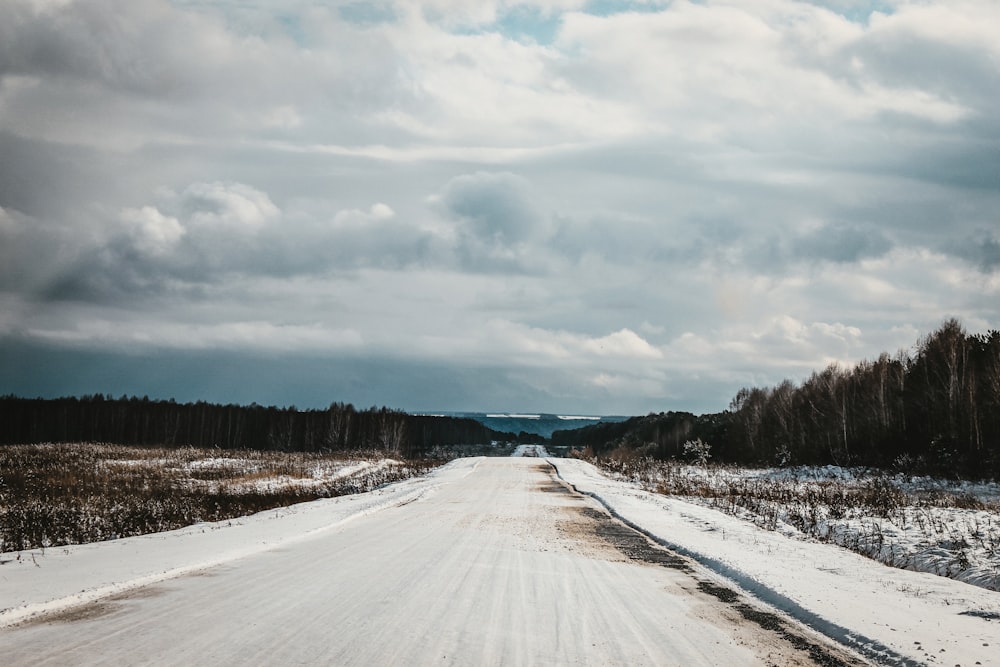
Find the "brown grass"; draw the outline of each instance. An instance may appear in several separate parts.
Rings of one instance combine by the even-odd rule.
[[[434,464],[428,461],[387,462],[337,476],[339,471],[363,461],[374,462],[386,458],[378,452],[323,454],[148,448],[80,443],[0,446],[0,552],[91,542],[174,529],[204,521],[224,520],[303,501],[363,492],[428,471]]]

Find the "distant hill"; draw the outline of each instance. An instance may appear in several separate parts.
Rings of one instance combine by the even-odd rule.
[[[509,413],[447,412],[444,416],[474,419],[490,429],[497,431],[517,434],[524,432],[550,438],[554,431],[576,429],[604,422],[622,422],[630,418],[626,416],[607,416],[563,415],[540,413]]]

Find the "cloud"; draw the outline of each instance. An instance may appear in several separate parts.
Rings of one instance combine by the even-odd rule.
[[[240,183],[220,183],[198,183],[188,186],[180,197],[180,206],[192,226],[208,228],[221,228],[233,231],[243,228],[252,229],[259,228],[279,215],[279,210],[265,193]]]
[[[866,229],[854,226],[838,225],[826,225],[806,232],[792,242],[792,251],[797,258],[812,258],[845,263],[852,263],[868,257],[877,257],[889,251],[892,245],[888,238],[879,229]]]
[[[878,2],[863,0],[733,2],[538,2],[527,0],[343,3],[125,0],[9,0],[0,33],[0,348],[16,340],[66,364],[47,373],[53,388],[74,364],[60,349],[126,372],[129,364],[109,362],[109,349],[126,348],[134,361],[164,354],[195,367],[227,349],[286,388],[296,381],[253,356],[344,370],[344,392],[375,382],[388,398],[402,403],[528,401],[502,409],[625,410],[724,407],[738,388],[905,346],[952,315],[975,331],[1000,321],[996,114],[999,9],[989,0]]]
[[[600,356],[612,356],[636,358],[657,359],[662,358],[661,352],[656,349],[634,332],[626,328],[625,328],[601,338],[587,341],[583,345],[584,349]]]
[[[386,126],[373,120],[386,104],[406,94],[395,82],[398,72],[395,50],[385,35],[358,29],[340,19],[336,10],[304,5],[294,8],[317,50],[275,31],[276,17],[263,18],[252,8],[227,3],[199,4],[193,8],[158,0],[113,1],[81,0],[64,3],[37,4],[26,0],[13,0],[9,20],[0,29],[0,72],[5,84],[0,102],[5,110],[5,124],[25,137],[56,139],[65,143],[129,152],[151,143],[180,143],[310,136],[352,143]],[[48,114],[32,113],[44,106]]]
[[[281,278],[348,272],[367,266],[403,267],[423,260],[434,244],[433,234],[398,221],[392,208],[378,201],[367,210],[343,209],[326,218],[318,212],[293,208],[281,210],[266,193],[243,183],[192,183],[178,193],[163,190],[159,204],[124,208],[108,226],[110,233],[78,251],[76,256],[47,289],[48,298],[106,301],[129,293],[146,294],[192,293],[204,286],[223,284],[237,277],[270,276]]]
[[[993,231],[981,230],[965,239],[951,241],[946,247],[947,251],[957,257],[962,258],[979,267],[981,271],[988,273],[995,272],[1000,266],[1000,235]]]
[[[529,186],[524,179],[510,173],[493,173],[479,172],[474,174],[459,176],[447,184],[442,193],[436,200],[443,208],[446,214],[460,221],[463,231],[479,239],[503,245],[512,245],[523,241],[539,231],[542,223],[540,215],[532,208],[528,192]]]
[[[8,6],[0,36],[0,76],[12,75],[90,80],[138,92],[159,90],[165,84],[152,52],[139,47],[144,43],[157,44],[153,30],[157,16],[166,13],[166,5],[140,0],[136,2],[101,2],[85,1],[54,3],[14,2]],[[141,5],[141,11],[130,10],[128,5]]]
[[[342,350],[362,347],[363,340],[360,333],[351,329],[332,330],[318,325],[284,325],[263,321],[236,321],[208,324],[167,323],[161,322],[143,324],[134,322],[128,329],[119,329],[106,320],[80,321],[73,330],[51,330],[39,329],[26,332],[33,338],[43,342],[73,346],[80,345],[89,347],[93,340],[100,339],[104,346],[131,349],[153,349],[242,350],[263,353],[293,349],[301,353],[318,353],[329,355]]]
[[[113,189],[113,185],[101,170],[94,168],[102,162],[102,155],[91,150],[62,145],[56,142],[25,138],[7,130],[0,122],[0,152],[4,157],[0,170],[0,206],[47,220],[60,218],[71,212],[79,213],[82,203],[91,201],[88,196]],[[0,100],[3,99],[4,86],[0,84]]]
[[[140,209],[123,209],[121,216],[122,220],[127,224],[135,247],[142,254],[155,256],[167,254],[175,247],[185,234],[186,230],[175,217],[166,216],[154,207],[145,206]]]
[[[31,284],[31,265],[44,249],[46,241],[38,231],[37,221],[13,209],[0,209],[0,292],[16,292]]]
[[[550,232],[549,222],[538,206],[527,181],[521,177],[511,173],[476,172],[455,177],[447,183],[441,192],[428,199],[431,207],[453,223],[453,236],[456,255],[463,266],[470,270],[507,270],[522,271],[542,268],[538,263],[532,268],[532,260],[544,260],[537,254]]]

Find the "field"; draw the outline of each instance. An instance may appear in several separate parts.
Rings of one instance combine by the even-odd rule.
[[[1000,590],[1000,484],[967,482],[894,474],[857,468],[819,467],[751,469],[719,465],[691,465],[640,458],[598,460],[604,470],[619,480],[631,482],[646,490],[707,506],[753,523],[760,527],[798,538],[836,544],[891,566],[940,575],[993,590]]]
[[[151,448],[78,443],[0,446],[0,553],[93,542],[169,530],[201,522],[220,521],[294,503],[368,491],[427,471],[433,463],[392,460],[376,452],[326,454]]]
[[[326,454],[151,448],[76,443],[0,447],[0,553],[108,540],[169,530],[202,522],[222,521],[295,503],[368,491],[427,471],[434,464],[427,461],[395,461],[377,452]],[[888,565],[948,577],[993,590],[1000,590],[1000,484],[962,482],[834,467],[751,469],[720,465],[691,465],[633,457],[597,461],[610,476],[648,490],[718,510],[788,536],[839,545]]]

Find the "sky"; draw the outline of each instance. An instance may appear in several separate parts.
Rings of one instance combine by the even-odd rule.
[[[547,0],[326,1],[303,0],[6,0],[0,6],[0,394],[53,397],[99,393],[313,408],[337,401],[418,411],[535,411],[577,414],[642,414],[667,410],[722,411],[741,388],[800,380],[834,362],[846,365],[912,346],[953,316],[972,334],[1000,327],[1000,5],[993,0]]]

